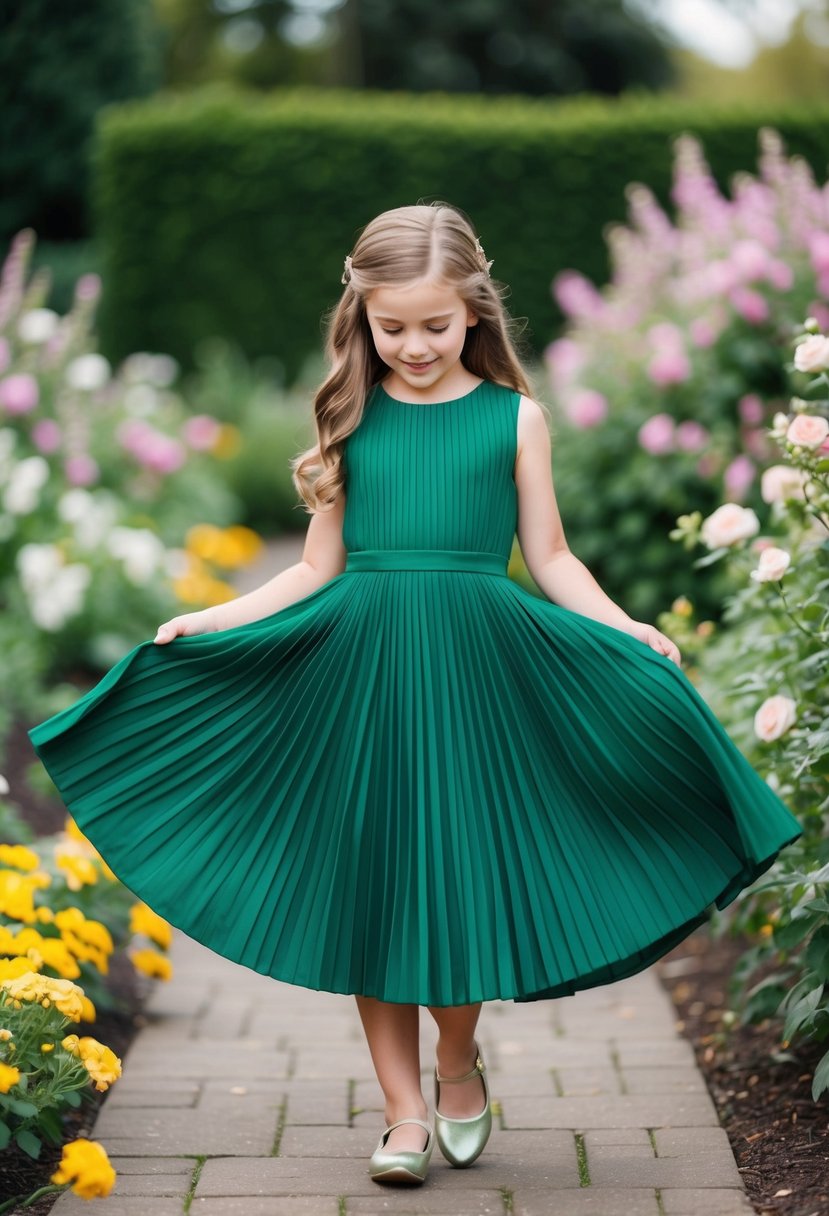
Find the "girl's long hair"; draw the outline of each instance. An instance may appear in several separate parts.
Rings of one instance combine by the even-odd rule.
[[[364,228],[354,247],[341,300],[327,315],[325,353],[331,370],[315,394],[313,405],[317,443],[291,461],[292,482],[310,514],[333,506],[346,479],[342,460],[345,438],[359,425],[369,391],[388,374],[389,369],[376,352],[365,312],[365,301],[370,292],[381,286],[405,286],[427,277],[453,288],[478,317],[478,325],[470,326],[460,360],[470,373],[530,396],[530,384],[514,345],[515,322],[508,316],[502,300],[508,288],[489,277],[486,260],[470,221],[461,210],[444,203],[394,208],[379,215]]]

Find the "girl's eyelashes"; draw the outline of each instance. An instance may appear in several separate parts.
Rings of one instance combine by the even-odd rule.
[[[427,326],[427,331],[437,334],[445,332],[449,328],[448,324],[441,327],[437,327]],[[395,335],[402,331],[399,329],[392,329],[381,327],[383,332],[389,335]]]

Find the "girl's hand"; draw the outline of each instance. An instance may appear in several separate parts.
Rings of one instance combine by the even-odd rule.
[[[153,641],[160,644],[171,642],[176,636],[190,636],[215,631],[216,627],[214,620],[209,614],[209,610],[202,611],[179,615],[160,625]]]
[[[634,622],[634,628],[627,631],[633,636],[644,642],[659,653],[664,654],[679,667],[681,664],[681,657],[679,649],[672,640],[662,633],[652,625],[642,622]]]

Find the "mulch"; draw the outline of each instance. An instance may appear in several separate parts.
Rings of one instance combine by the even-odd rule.
[[[677,1028],[690,1042],[729,1139],[749,1197],[759,1216],[829,1216],[829,1104],[825,1096],[815,1103],[810,1095],[812,1073],[829,1043],[792,1043],[783,1051],[780,1023],[768,1019],[758,1024],[724,1027],[723,1012],[734,1008],[728,982],[747,941],[726,935],[715,937],[704,925],[656,964],[656,971],[677,1009]],[[39,836],[61,829],[67,812],[60,802],[32,792],[25,779],[25,769],[36,759],[23,723],[17,722],[9,736],[5,774],[23,816]],[[122,1006],[121,1011],[101,1011],[93,1033],[122,1057],[142,1024],[141,1003],[150,986],[137,975],[128,958],[114,957],[109,984]],[[13,1148],[0,1155],[0,1197],[30,1191],[47,1181],[60,1159],[60,1148],[45,1148],[38,1163]],[[90,1089],[83,1106],[66,1117],[66,1140],[90,1134],[100,1105],[107,1097]],[[15,1209],[15,1216],[46,1216],[56,1197],[46,1196],[31,1207]]]

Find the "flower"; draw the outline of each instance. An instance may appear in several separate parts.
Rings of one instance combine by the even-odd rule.
[[[788,499],[803,499],[805,495],[805,487],[808,477],[803,470],[799,470],[786,465],[776,465],[765,469],[761,477],[761,496],[766,503],[782,502]]]
[[[85,885],[94,885],[98,880],[98,871],[91,859],[68,851],[55,849],[55,862],[63,872],[69,889],[73,891],[78,891]]]
[[[164,949],[169,948],[172,941],[172,929],[168,922],[162,918],[147,905],[140,902],[131,906],[129,927],[131,932],[142,934],[155,942]]]
[[[725,491],[731,498],[740,499],[754,480],[756,469],[752,460],[744,453],[734,458],[727,467],[724,473],[724,483]]]
[[[5,489],[3,497],[3,507],[11,515],[30,515],[39,504],[41,490],[48,481],[50,472],[48,463],[43,456],[37,455],[23,459],[14,467]]]
[[[782,549],[770,545],[762,551],[760,555],[757,569],[751,572],[750,577],[757,582],[780,581],[790,565],[791,559],[789,553]]]
[[[747,539],[758,532],[760,526],[758,518],[752,509],[742,507],[735,503],[725,503],[703,521],[701,529],[701,539],[709,549],[731,546]]]
[[[74,486],[84,486],[92,484],[100,479],[100,470],[96,461],[89,454],[80,453],[67,457],[64,463],[64,469],[68,482]]]
[[[0,984],[13,1002],[26,1002],[51,1003],[73,1021],[78,1021],[82,1010],[82,989],[69,980],[52,978],[40,975],[33,971],[29,971],[17,977],[4,979]]]
[[[765,742],[770,742],[779,738],[793,725],[796,719],[796,701],[782,695],[775,695],[766,699],[757,711],[754,718],[754,730],[758,738]]]
[[[641,447],[651,455],[659,455],[672,451],[674,444],[675,430],[673,417],[666,413],[658,413],[649,418],[638,430],[638,440]]]
[[[47,308],[37,308],[28,311],[21,316],[18,323],[17,332],[21,340],[29,344],[38,345],[48,341],[55,333],[58,327],[60,319],[57,313]]]
[[[130,957],[137,970],[151,978],[170,979],[172,975],[172,965],[169,959],[152,949],[131,951]]]
[[[62,436],[61,428],[53,419],[41,419],[32,427],[31,436],[33,442],[40,452],[47,454],[54,453],[60,447]]]
[[[37,869],[40,864],[40,858],[34,851],[22,845],[0,844],[0,863],[28,872]]]
[[[593,389],[581,389],[565,404],[565,409],[570,422],[579,429],[588,429],[602,423],[608,414],[608,402],[604,395]]]
[[[74,358],[67,366],[65,370],[66,381],[70,387],[80,391],[93,391],[102,387],[110,380],[111,371],[109,361],[98,353],[88,353]]]
[[[0,382],[0,404],[8,414],[17,415],[28,413],[35,409],[39,401],[39,388],[37,380],[30,373],[17,373],[4,377]]]
[[[795,446],[810,448],[819,448],[829,435],[829,423],[825,418],[815,415],[797,414],[786,430],[786,439]]]
[[[794,364],[797,370],[808,373],[818,372],[829,369],[829,339],[821,335],[812,335],[797,344],[794,355]]]
[[[710,437],[708,430],[696,420],[685,420],[676,426],[675,437],[676,445],[681,451],[696,452],[701,450],[708,444]]]
[[[91,1141],[85,1138],[79,1138],[63,1146],[61,1160],[57,1169],[51,1176],[51,1181],[59,1185],[70,1184],[73,1192],[83,1199],[89,1199],[106,1197],[111,1193],[116,1179],[116,1174],[102,1145],[96,1141]]]
[[[11,1088],[19,1082],[20,1078],[20,1071],[15,1067],[0,1062],[0,1093],[7,1094]]]
[[[79,1037],[73,1034],[65,1037],[60,1045],[71,1054],[82,1061],[98,1091],[103,1092],[122,1075],[121,1061],[110,1049],[93,1038],[88,1036]]]
[[[207,415],[199,414],[192,416],[185,421],[182,428],[182,433],[185,440],[193,450],[207,451],[211,450],[219,438],[221,431],[221,425],[214,417]]]

